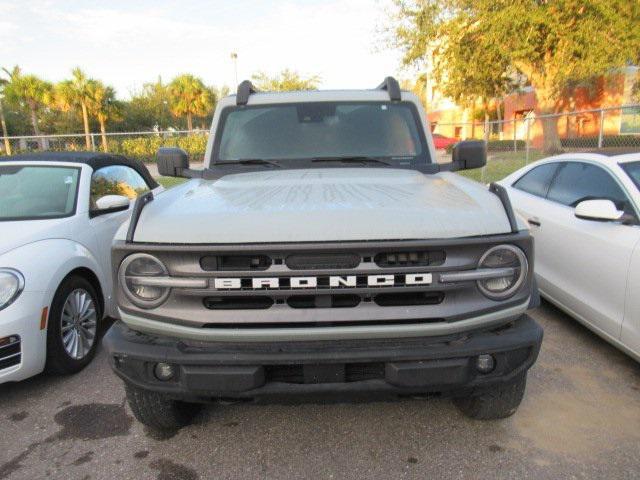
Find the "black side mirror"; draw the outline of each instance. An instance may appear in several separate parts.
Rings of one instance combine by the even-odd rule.
[[[472,169],[484,167],[486,165],[487,157],[487,151],[486,142],[479,140],[469,140],[465,141],[461,141],[454,145],[452,153],[452,171]]]
[[[158,150],[157,157],[157,163],[158,171],[161,176],[176,177],[180,177],[184,176],[184,171],[189,168],[189,158],[187,153],[182,149],[174,147],[163,147]]]

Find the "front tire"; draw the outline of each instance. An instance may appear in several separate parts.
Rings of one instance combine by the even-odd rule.
[[[526,372],[509,383],[498,385],[480,394],[467,397],[457,398],[453,400],[455,405],[467,416],[474,419],[485,420],[501,419],[506,418],[514,414],[522,401],[524,395],[526,384]]]
[[[89,364],[95,355],[98,343],[98,334],[100,321],[102,313],[98,299],[98,295],[92,285],[83,277],[72,275],[64,280],[58,288],[54,296],[48,318],[46,371],[57,374],[70,374],[77,373]]]
[[[170,431],[174,431],[190,424],[193,419],[200,409],[200,405],[173,400],[160,393],[141,389],[131,384],[125,383],[125,389],[128,402],[133,414],[137,420],[151,429],[162,432]]]

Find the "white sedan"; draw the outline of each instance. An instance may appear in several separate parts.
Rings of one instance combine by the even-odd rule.
[[[588,153],[576,153],[559,155],[542,160],[517,171],[498,183],[507,188],[513,207],[529,224],[535,240],[535,271],[541,295],[604,338],[636,359],[640,359],[640,154],[607,155]]]
[[[6,158],[0,162],[0,383],[22,380],[46,370],[57,373],[75,373],[88,364],[95,353],[102,320],[113,312],[110,261],[110,248],[115,231],[128,218],[130,201],[139,194],[158,187],[143,164],[122,157],[95,153],[44,153]]]

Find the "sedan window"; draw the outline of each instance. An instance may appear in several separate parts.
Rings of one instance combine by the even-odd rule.
[[[544,198],[546,197],[550,184],[554,176],[559,164],[557,163],[548,163],[534,168],[528,172],[513,184],[513,187],[531,194]]]
[[[580,162],[568,162],[560,169],[549,190],[548,199],[565,205],[574,207],[583,200],[596,199],[608,199],[614,202],[619,209],[623,210],[628,204],[627,196],[612,176],[603,169],[597,166]]]
[[[631,162],[625,163],[620,164],[620,165],[634,183],[637,188],[640,189],[640,161],[635,162]]]

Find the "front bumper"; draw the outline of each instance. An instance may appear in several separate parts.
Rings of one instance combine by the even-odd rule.
[[[196,401],[210,401],[220,397],[254,399],[262,397],[302,394],[317,395],[338,393],[391,394],[409,394],[443,392],[453,395],[466,395],[512,379],[532,366],[538,356],[543,334],[542,328],[525,313],[511,323],[489,330],[439,337],[372,339],[293,342],[197,342],[167,338],[133,331],[121,322],[115,323],[103,339],[113,369],[124,381],[144,389],[164,393],[174,398]],[[175,375],[171,380],[161,381],[156,378],[154,369],[156,362],[165,362],[175,366]],[[492,354],[495,360],[495,369],[489,373],[479,373],[474,364],[480,354]]]
[[[0,312],[0,339],[9,338],[18,338],[20,341],[0,348],[0,384],[8,382],[19,381],[40,373],[44,368],[46,353],[46,329],[41,330],[40,325],[44,295],[39,292],[23,292],[15,302]]]

